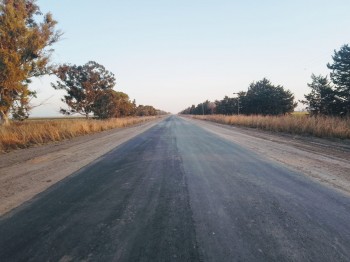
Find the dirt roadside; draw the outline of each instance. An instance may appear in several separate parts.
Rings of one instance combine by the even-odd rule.
[[[202,120],[197,120],[186,117],[183,118],[192,122],[210,132],[244,147],[253,150],[258,154],[268,158],[279,162],[296,171],[304,174],[316,181],[332,187],[344,193],[350,195],[350,140],[332,140],[309,137],[297,136],[286,134],[275,133],[248,128],[235,127]]]
[[[125,128],[109,130],[104,132],[78,137],[73,139],[25,149],[13,151],[9,153],[0,155],[0,216],[25,202],[44,190],[115,148],[119,145],[145,131],[164,119],[164,117],[156,120]]]

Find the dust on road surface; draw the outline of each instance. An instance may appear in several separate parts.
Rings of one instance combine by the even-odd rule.
[[[5,213],[18,206],[49,187],[126,141],[150,128],[160,120],[124,129],[118,129],[87,136],[80,137],[70,140],[27,149],[14,151],[10,153],[0,155],[0,215]],[[350,194],[350,142],[332,142],[328,140],[309,137],[304,137],[265,132],[247,128],[240,128],[188,118],[182,118],[223,138],[250,149],[268,158],[282,163],[295,170],[313,178],[318,181]]]
[[[265,157],[279,162],[318,181],[348,194],[350,194],[350,140],[339,140],[333,141],[311,137],[298,136],[261,131],[249,128],[242,128],[209,122],[209,121],[198,120],[187,117],[183,119],[199,126],[208,131],[243,147],[248,148]]]
[[[0,258],[5,261],[296,261],[348,261],[350,256],[350,197],[326,184],[319,183],[260,152],[222,138],[218,129],[215,135],[212,130],[220,127],[199,127],[200,123],[176,117],[169,117],[114,149],[102,157],[38,195],[29,202],[0,217]]]
[[[0,154],[0,216],[5,213],[25,202],[44,190],[105,154],[119,145],[141,133],[158,123],[162,119],[158,119],[151,122],[148,122],[131,127],[116,129],[90,135],[83,136],[64,141],[26,149],[18,150],[5,154]]]

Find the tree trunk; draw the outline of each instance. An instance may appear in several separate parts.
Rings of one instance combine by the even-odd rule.
[[[8,112],[0,111],[0,125],[1,125],[5,126],[10,125]]]

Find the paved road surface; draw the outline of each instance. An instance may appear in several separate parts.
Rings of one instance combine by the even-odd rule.
[[[39,195],[30,202],[0,218],[0,261],[175,261],[350,261],[350,198],[309,180],[309,179],[265,158],[205,131],[186,120],[173,116],[166,119],[144,133],[125,143],[93,163]]]

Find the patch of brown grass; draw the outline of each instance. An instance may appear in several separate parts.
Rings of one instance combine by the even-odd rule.
[[[193,118],[211,121],[224,124],[248,127],[277,132],[284,132],[293,134],[308,135],[325,138],[331,138],[350,139],[350,118],[324,117],[316,117],[287,115],[285,116],[266,116],[254,115],[250,116],[240,115],[231,116],[217,115],[207,115],[203,116],[193,116]]]
[[[44,144],[50,142],[73,138],[74,137],[103,131],[115,128],[120,128],[129,126],[148,121],[153,120],[158,117],[149,116],[151,117],[137,117],[123,118],[104,120],[69,119],[60,119],[52,120],[48,119],[44,120],[34,120],[22,122],[14,122],[9,126],[0,126],[0,152],[5,152],[19,148],[25,148],[34,145]]]

